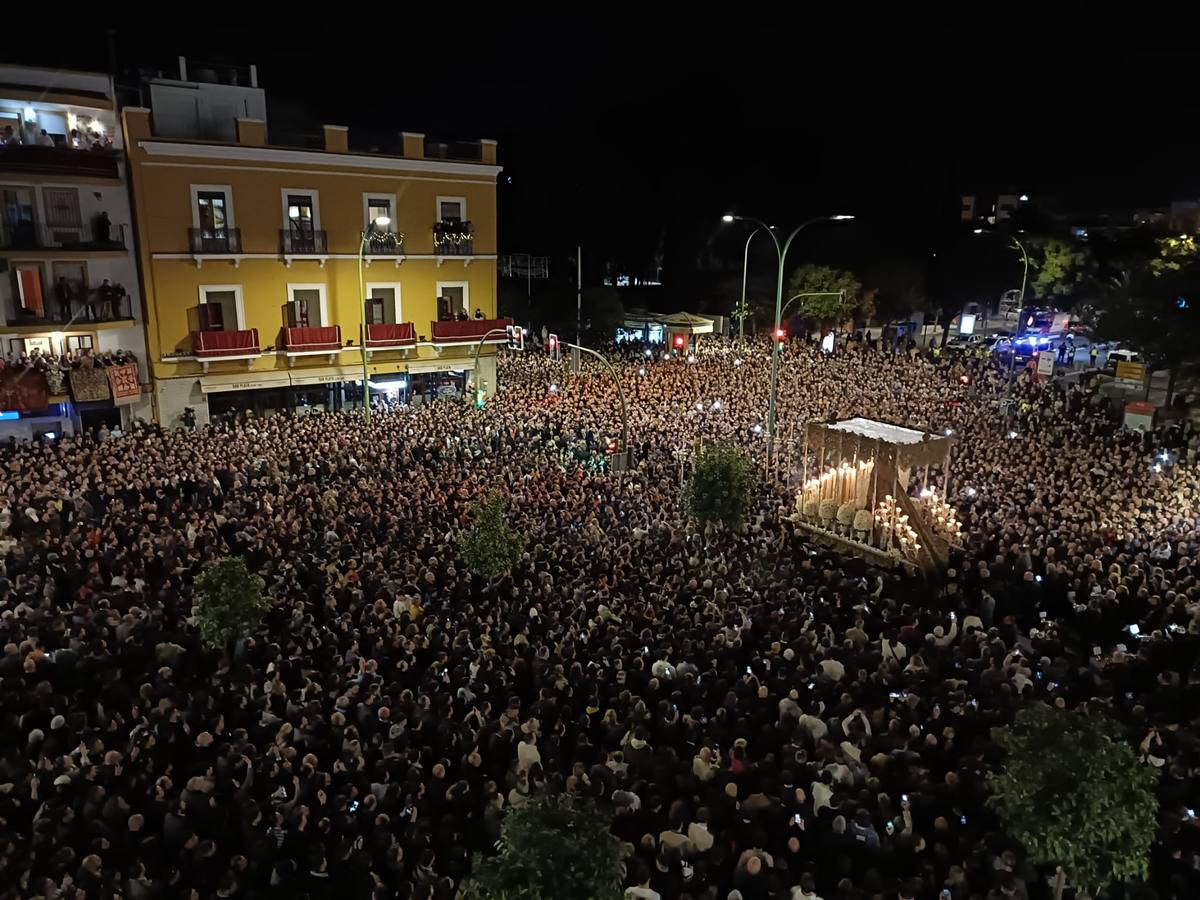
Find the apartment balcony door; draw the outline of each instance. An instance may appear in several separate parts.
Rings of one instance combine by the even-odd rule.
[[[34,189],[30,188],[12,187],[0,189],[0,199],[3,203],[2,215],[0,215],[0,247],[16,249],[34,249],[37,245],[34,209],[35,205]]]
[[[316,253],[315,224],[314,205],[312,196],[307,194],[289,194],[287,199],[288,217],[288,228],[291,250],[297,253]]]
[[[199,191],[197,195],[199,226],[202,239],[206,241],[220,242],[228,240],[228,215],[227,198],[223,192],[211,191]]]

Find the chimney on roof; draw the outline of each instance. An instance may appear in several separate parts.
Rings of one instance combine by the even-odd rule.
[[[264,146],[266,142],[266,128],[265,121],[261,119],[244,117],[236,117],[237,140],[239,144],[249,146]]]
[[[424,145],[425,137],[423,133],[402,132],[403,154],[404,158],[422,159],[425,155],[425,149]]]
[[[336,153],[348,153],[348,126],[325,124],[323,127],[325,151]]]

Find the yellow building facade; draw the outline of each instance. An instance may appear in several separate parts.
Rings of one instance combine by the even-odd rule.
[[[496,144],[483,140],[454,154],[416,134],[403,134],[403,156],[350,152],[346,128],[324,125],[320,149],[270,146],[262,119],[237,118],[233,140],[194,140],[156,134],[150,109],[126,108],[123,117],[145,309],[146,342],[157,420],[167,425],[178,425],[189,406],[201,424],[213,415],[251,409],[260,413],[361,405],[362,321],[367,321],[369,382],[375,394],[430,395],[463,389],[482,333],[497,326],[497,277]],[[482,347],[479,380],[489,391],[495,383],[494,346]],[[360,292],[360,246],[364,232],[370,233],[361,265],[366,294]],[[492,334],[490,345],[506,338]]]

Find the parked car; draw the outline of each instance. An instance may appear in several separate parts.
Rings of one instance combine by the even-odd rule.
[[[1109,350],[1105,362],[1104,371],[1112,373],[1115,373],[1117,364],[1123,362],[1138,363],[1142,363],[1146,362],[1142,355],[1137,351],[1126,348],[1118,348]]]

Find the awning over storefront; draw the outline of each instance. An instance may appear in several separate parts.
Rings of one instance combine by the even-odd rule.
[[[236,374],[212,375],[201,376],[199,380],[202,392],[206,394],[213,393],[255,390],[284,387],[290,385],[290,374],[285,371],[266,371],[262,372],[248,372]]]
[[[673,332],[684,332],[694,334],[705,334],[712,333],[714,329],[714,321],[710,318],[683,312],[657,317],[660,323]]]

